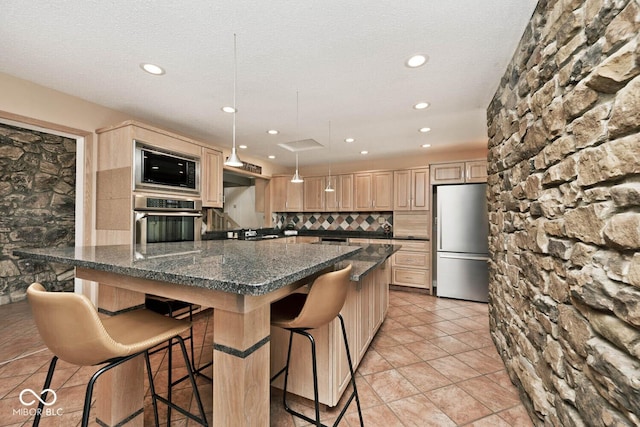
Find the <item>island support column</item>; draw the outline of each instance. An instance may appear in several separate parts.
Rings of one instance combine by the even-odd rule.
[[[139,356],[121,365],[108,371],[101,376],[96,384],[96,404],[95,415],[100,426],[116,427],[126,423],[127,427],[142,427],[144,423],[144,359]],[[99,313],[111,316],[136,308],[144,307],[144,294],[110,286],[101,283],[99,289],[98,303]]]
[[[244,313],[239,313],[215,309],[214,313],[213,386],[213,426],[269,426],[270,390],[269,378],[270,368],[269,364],[270,350],[270,305],[266,304]]]

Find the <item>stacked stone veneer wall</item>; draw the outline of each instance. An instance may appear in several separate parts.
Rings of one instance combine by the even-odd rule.
[[[13,250],[20,248],[74,245],[75,209],[76,140],[45,133],[0,124],[0,246],[2,251],[0,255],[0,305],[24,299],[27,286],[38,280],[50,289],[73,290],[73,269],[63,265],[19,259],[12,255]]]
[[[640,3],[636,0],[541,0],[488,109],[489,142],[490,294],[490,320],[493,339],[536,425],[589,426],[640,425],[640,197]]]

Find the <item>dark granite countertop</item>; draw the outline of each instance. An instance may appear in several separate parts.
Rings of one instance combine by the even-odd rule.
[[[263,295],[331,266],[352,256],[364,249],[358,246],[303,244],[285,244],[267,241],[211,240],[213,241],[159,243],[133,246],[129,245],[27,249],[15,250],[14,255],[25,258],[37,259],[142,278],[201,287],[244,295]]]
[[[425,241],[430,239],[420,237],[404,236],[395,236],[381,232],[352,231],[336,230],[297,230],[297,236],[311,236],[337,238],[364,238],[384,240],[396,239],[397,240],[416,240]],[[227,231],[217,231],[204,233],[201,239],[206,240],[212,240],[227,239]],[[277,235],[284,238],[284,230],[273,228],[260,228],[256,230],[258,237],[265,235]]]
[[[350,279],[353,281],[358,281],[365,277],[370,272],[386,261],[390,256],[401,248],[401,245],[381,244],[362,244],[362,251],[356,253],[350,256],[345,260],[339,263],[339,267],[348,263],[352,263],[352,270]],[[322,244],[321,246],[326,246],[326,244]]]

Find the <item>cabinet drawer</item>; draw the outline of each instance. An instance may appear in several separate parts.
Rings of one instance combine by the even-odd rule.
[[[428,278],[428,270],[410,269],[411,268],[393,267],[393,279],[392,283],[398,285],[415,286],[429,289]]]
[[[428,253],[424,252],[416,252],[402,251],[402,250],[394,254],[393,263],[394,266],[411,267],[416,268],[429,269],[430,258]]]
[[[398,240],[394,239],[392,244],[402,245],[401,251],[407,251],[405,250],[415,251],[419,251],[430,252],[430,241],[410,240]]]

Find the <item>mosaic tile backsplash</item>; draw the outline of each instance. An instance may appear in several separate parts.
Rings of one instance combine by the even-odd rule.
[[[339,213],[273,213],[273,222],[276,228],[285,228],[288,224],[292,223],[295,229],[303,230],[355,231],[378,232],[384,232],[384,224],[393,225],[393,212],[350,213],[346,212]]]

